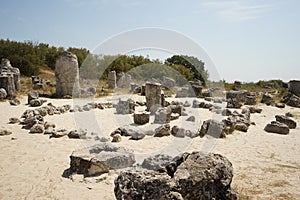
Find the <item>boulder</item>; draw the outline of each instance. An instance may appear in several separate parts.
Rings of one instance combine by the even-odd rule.
[[[202,125],[199,133],[200,137],[204,137],[205,135],[209,135],[214,137],[216,138],[225,137],[226,133],[225,132],[225,127],[224,123],[216,120],[210,119],[205,121],[204,121]]]
[[[241,88],[241,82],[239,81],[234,81],[234,84],[232,89],[236,91],[239,91]]]
[[[215,199],[230,200],[235,200],[239,199],[239,195],[234,191],[230,187],[233,175],[233,170],[232,165],[228,159],[218,154],[203,154],[199,152],[194,152],[190,154],[185,153],[175,158],[167,164],[169,157],[160,156],[149,158],[149,162],[154,164],[149,167],[152,170],[139,169],[141,168],[123,170],[115,180],[115,185],[114,192],[117,200],[126,199],[143,199],[147,200],[158,199],[171,199],[184,200],[182,199],[196,200],[200,199],[207,200]],[[167,173],[164,172],[164,167],[166,164]],[[154,171],[157,167],[158,171]]]
[[[248,95],[245,97],[245,103],[243,104],[248,105],[256,105],[256,96],[252,96]]]
[[[134,123],[141,125],[148,123],[149,123],[150,116],[150,112],[149,112],[143,111],[145,112],[138,112],[140,113],[136,112],[134,114]]]
[[[283,103],[275,103],[275,106],[279,108],[285,108],[285,104]]]
[[[68,135],[69,131],[66,130],[66,129],[60,128],[62,129],[55,130],[50,137],[51,138],[60,138],[64,136]]]
[[[185,107],[190,107],[192,105],[187,101],[185,101],[183,105]]]
[[[39,99],[32,99],[29,104],[30,104],[31,107],[37,107],[42,105],[43,104],[43,100]]]
[[[296,96],[295,94],[290,93],[286,94],[285,96],[283,96],[281,101],[292,107],[296,107],[300,108],[300,97]]]
[[[262,109],[257,107],[249,107],[250,113],[261,113],[262,111]]]
[[[135,131],[131,133],[131,135],[130,139],[133,140],[140,140],[144,138],[145,136],[145,134],[139,131]]]
[[[283,134],[285,135],[289,133],[289,127],[285,124],[275,121],[272,121],[272,122],[266,125],[264,129],[267,132],[276,133]]]
[[[170,126],[169,124],[165,124],[163,125],[162,125],[156,128],[155,131],[154,137],[158,137],[169,136],[171,134],[170,130]]]
[[[180,128],[177,126],[173,126],[171,130],[171,134],[175,137],[184,138],[186,135],[186,130],[184,128]]]
[[[9,60],[4,58],[2,58],[0,66],[0,88],[3,88],[6,92],[7,96],[13,96],[15,92],[19,91],[20,89],[20,72],[18,68],[16,68],[12,67]],[[0,94],[0,100],[1,98],[1,92]],[[3,97],[3,92],[2,95]]]
[[[5,99],[7,97],[7,93],[5,89],[4,88],[0,88],[0,99]]]
[[[155,113],[158,107],[162,106],[162,88],[161,84],[157,83],[153,83],[147,82],[145,88],[146,101],[147,111],[150,111],[151,113]]]
[[[300,94],[300,80],[290,80],[288,85],[289,87],[289,91],[292,93],[298,95],[296,94]]]
[[[127,149],[120,147],[118,147],[110,143],[103,142],[93,146],[78,150],[74,151],[73,152],[70,157],[71,158],[69,172],[71,174],[75,173],[79,174],[83,174],[85,176],[94,176],[99,175],[103,173],[107,173],[109,170],[126,168],[127,167],[131,167],[135,162],[135,158],[133,152]]]
[[[277,115],[275,116],[276,120],[277,121],[281,123],[285,124],[291,129],[295,129],[297,125],[296,121],[295,121],[292,119],[286,116],[282,115]]]

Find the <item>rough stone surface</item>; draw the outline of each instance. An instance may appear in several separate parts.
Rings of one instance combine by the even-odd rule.
[[[300,80],[293,80],[289,81],[289,91],[294,94],[300,94]]]
[[[74,151],[69,158],[71,159],[70,164],[69,173],[71,174],[75,173],[79,174],[83,174],[85,176],[93,176],[108,172],[109,170],[130,167],[135,163],[135,158],[133,152],[127,149],[120,147],[118,147],[110,143],[103,142],[93,146],[78,150]]]
[[[68,137],[74,139],[85,139],[87,134],[87,131],[82,129],[78,129],[80,130],[75,130],[71,131],[68,133]]]
[[[13,96],[14,93],[20,90],[20,72],[18,68],[16,68],[12,67],[9,60],[4,58],[1,60],[0,69],[0,88],[4,88],[8,96]]]
[[[169,136],[171,134],[170,130],[170,126],[169,124],[165,124],[163,125],[162,125],[155,129],[155,132],[154,137],[158,137]]]
[[[233,90],[238,91],[241,89],[241,84],[243,84],[239,81],[234,81]]]
[[[174,159],[171,156],[162,154],[156,154],[158,155],[151,156],[143,160],[142,167],[146,169],[151,170],[162,172],[166,172],[166,166]]]
[[[112,142],[117,143],[117,142],[121,142],[122,138],[120,134],[116,134],[112,136],[113,140],[112,138]]]
[[[108,87],[111,89],[115,89],[117,86],[117,79],[116,72],[114,71],[110,71],[108,74]]]
[[[274,103],[274,100],[272,95],[268,94],[263,94],[262,97],[261,103],[265,103],[266,105],[270,105]]]
[[[21,104],[20,100],[16,98],[9,100],[10,105],[17,106]]]
[[[287,104],[288,105],[293,107],[297,107],[300,108],[300,97],[297,96],[291,93],[288,93],[288,94],[282,97],[282,102]]]
[[[1,129],[0,132],[0,136],[3,136],[12,134],[12,132],[7,130]]]
[[[285,124],[275,121],[270,122],[272,123],[267,124],[265,128],[263,129],[267,132],[271,132],[274,133],[283,134],[285,135],[289,133],[289,127]]]
[[[140,140],[144,138],[145,136],[145,134],[140,131],[135,131],[131,133],[131,135],[130,139],[133,140]]]
[[[169,107],[165,108],[158,108],[158,109],[155,113],[154,123],[161,124],[169,123],[171,119],[171,115],[172,111]]]
[[[40,134],[44,133],[44,128],[43,124],[35,124],[31,127],[30,132],[31,133],[40,133]]]
[[[135,112],[134,115],[134,123],[141,125],[148,123],[149,123],[150,116],[150,112],[149,112],[143,111],[145,112],[138,112],[140,113]]]
[[[150,111],[151,113],[155,113],[158,107],[162,106],[162,97],[161,99],[162,91],[161,84],[157,83],[151,83],[147,82],[146,84],[145,93],[146,97],[146,101],[147,111]]]
[[[297,125],[296,121],[295,121],[292,119],[286,116],[282,115],[276,115],[275,117],[278,122],[286,124],[290,129],[295,129]]]
[[[40,98],[39,97],[39,93],[34,91],[32,91],[28,93],[27,98],[27,103],[30,104],[30,101],[33,100]]]
[[[77,97],[80,95],[79,76],[79,69],[78,65],[77,56],[76,55],[71,53],[71,52],[64,51],[57,57],[55,69],[56,85],[56,95],[59,97],[70,96]]]
[[[10,118],[9,119],[9,123],[11,124],[15,124],[20,122],[21,121],[17,118],[14,117]]]
[[[0,88],[0,99],[5,99],[7,97],[7,93],[5,89],[4,88]]]
[[[119,99],[119,101],[116,106],[116,112],[119,114],[130,114],[134,113],[135,109],[135,102],[131,99],[125,100]]]
[[[233,170],[232,165],[228,159],[218,154],[203,154],[199,152],[194,152],[190,154],[186,153],[176,157],[166,165],[167,173],[164,173],[161,167],[158,168],[158,171],[135,168],[122,171],[115,181],[114,193],[117,200],[126,199],[143,199],[147,200],[158,199],[168,199],[209,200],[215,199],[230,200],[235,200],[239,199],[239,195],[230,188],[233,175]],[[155,161],[155,159],[149,159]]]

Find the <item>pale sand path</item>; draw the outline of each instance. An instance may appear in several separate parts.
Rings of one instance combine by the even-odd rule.
[[[251,119],[256,125],[251,125],[247,133],[236,132],[225,139],[196,138],[192,140],[188,138],[180,139],[172,137],[155,138],[149,136],[139,141],[132,141],[124,137],[118,145],[133,149],[137,154],[137,160],[142,160],[143,157],[163,151],[175,156],[179,151],[207,150],[214,146],[213,152],[219,153],[226,156],[233,164],[234,168],[233,186],[244,193],[251,195],[250,199],[300,199],[300,149],[299,145],[300,139],[300,109],[290,108],[281,109],[261,105],[264,111],[260,114],[252,114]],[[69,167],[69,156],[73,150],[92,144],[92,142],[65,138],[51,139],[45,135],[31,135],[19,125],[8,124],[8,118],[13,117],[20,117],[24,110],[30,108],[26,104],[26,98],[22,98],[22,104],[16,107],[10,106],[8,102],[0,102],[0,128],[14,131],[12,135],[0,137],[0,174],[1,178],[0,187],[0,199],[114,199],[113,188],[113,181],[116,176],[116,172],[111,172],[110,176],[104,175],[105,180],[99,182],[99,178],[82,178],[82,176],[76,176],[74,181],[62,177],[63,171]],[[132,116],[114,115],[114,108],[105,110],[95,110],[81,113],[74,118],[73,113],[45,117],[46,121],[54,122],[58,128],[75,129],[77,125],[82,123],[77,120],[82,119],[83,125],[100,132],[105,136],[109,136],[110,132],[122,125],[133,123]],[[290,135],[281,135],[266,133],[263,129],[266,124],[275,119],[275,114],[283,114],[287,112],[297,113],[296,117],[298,125],[297,129],[291,130]],[[190,109],[186,110],[191,115],[195,115],[197,123],[185,122],[186,116],[170,124],[185,127],[195,127],[213,116],[210,111],[202,109]],[[73,104],[72,100],[47,99],[55,105]],[[153,128],[158,125],[148,125]],[[138,128],[144,129],[145,125]],[[102,99],[98,101],[106,101]]]

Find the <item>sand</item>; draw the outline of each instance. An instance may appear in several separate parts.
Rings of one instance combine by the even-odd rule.
[[[135,150],[137,162],[148,156],[159,153],[167,153],[172,156],[184,151],[189,151],[199,150],[217,153],[224,155],[232,162],[234,169],[234,177],[231,185],[240,192],[242,199],[300,199],[300,127],[300,109],[288,107],[281,109],[263,105],[259,105],[264,111],[260,114],[251,114],[251,120],[257,125],[251,125],[247,133],[237,131],[223,139],[206,138],[183,139],[170,137],[155,138],[147,135],[143,140],[135,141],[122,137],[122,141],[118,145]],[[91,140],[70,139],[66,137],[49,139],[48,135],[30,134],[19,125],[7,123],[10,117],[19,117],[27,109],[34,109],[25,104],[27,99],[23,97],[19,106],[10,106],[8,102],[0,102],[0,129],[12,130],[13,134],[0,137],[0,174],[1,178],[0,187],[0,199],[114,199],[114,180],[119,172],[112,171],[99,177],[84,178],[80,175],[76,175],[71,179],[62,177],[64,170],[68,169],[72,151],[96,143]],[[158,125],[134,126],[132,115],[115,115],[115,108],[102,110],[98,109],[80,113],[67,113],[59,115],[46,116],[45,120],[56,124],[57,128],[64,128],[71,130],[81,127],[97,133],[102,136],[107,137],[115,129],[126,124],[130,127],[140,129],[154,128]],[[294,113],[298,125],[297,129],[291,129],[289,135],[280,135],[272,133],[267,133],[263,130],[266,124],[275,119],[275,114],[283,114],[287,112]],[[186,128],[198,128],[204,120],[215,117],[209,110],[187,108],[187,114],[196,116],[196,122],[185,122],[186,117],[182,117],[178,120],[171,122],[171,126],[176,125]],[[74,100],[52,99],[46,100],[56,106],[67,104],[73,105]],[[108,97],[104,99],[97,99],[96,102],[115,102],[117,97]],[[136,96],[133,98],[142,98]]]

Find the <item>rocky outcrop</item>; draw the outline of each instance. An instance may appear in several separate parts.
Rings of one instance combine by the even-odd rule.
[[[289,128],[286,124],[278,122],[279,121],[272,121],[272,122],[266,125],[264,129],[267,132],[282,134],[286,135],[287,134],[289,133]]]
[[[117,200],[126,199],[143,199],[147,200],[158,199],[196,200],[200,199],[205,200],[217,199],[228,200],[234,200],[239,199],[239,195],[230,188],[233,175],[233,170],[232,165],[228,159],[218,154],[203,154],[199,152],[194,152],[190,154],[186,153],[182,155],[175,157],[167,166],[163,159],[160,164],[156,165],[155,164],[150,167],[153,170],[138,169],[130,169],[122,171],[119,176],[115,180],[115,185],[114,192]],[[164,166],[166,165],[167,174],[165,173]],[[155,172],[155,167],[151,167],[155,166],[159,169]],[[167,162],[168,159],[164,160]]]
[[[4,58],[1,60],[0,69],[0,88],[6,89],[5,90],[8,96],[13,96],[14,93],[20,90],[20,72],[18,68],[16,68],[12,67],[9,60]]]
[[[135,158],[133,152],[127,149],[120,147],[115,146],[111,143],[103,142],[90,147],[74,151],[70,157],[71,161],[70,162],[70,168],[67,170],[70,175],[74,173],[81,174],[85,176],[94,176],[99,175],[103,173],[107,173],[109,170],[116,169],[120,169],[132,166],[135,162]]]
[[[71,52],[64,51],[57,57],[55,69],[56,85],[56,95],[59,97],[70,96],[77,97],[80,95],[79,76],[79,71],[77,57],[76,55],[71,53]]]
[[[289,93],[285,95],[282,98],[281,102],[285,103],[290,106],[300,108],[300,97],[296,96],[295,94]]]

